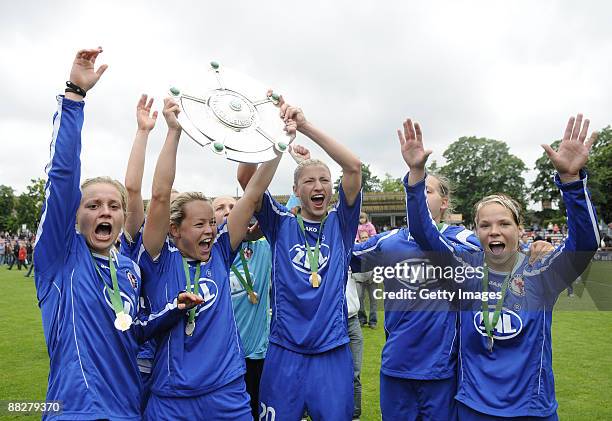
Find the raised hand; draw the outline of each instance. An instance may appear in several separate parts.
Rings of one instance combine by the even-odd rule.
[[[413,123],[411,119],[407,119],[403,124],[403,131],[398,129],[397,132],[402,155],[404,160],[411,170],[424,170],[427,159],[432,152],[431,150],[425,150],[422,141],[422,134],[420,126],[418,123]]]
[[[310,151],[305,147],[301,145],[294,145],[289,147],[289,152],[297,164],[299,164],[302,162],[311,158],[310,153]]]
[[[303,112],[299,107],[292,106],[285,102],[284,97],[280,96],[278,105],[280,108],[280,115],[283,120],[287,125],[292,119],[295,125],[296,130],[300,130],[307,122]]]
[[[203,303],[204,302],[203,298],[198,295],[188,292],[183,292],[179,294],[177,301],[178,305],[177,306],[179,310],[188,310],[194,307]]]
[[[583,122],[583,114],[578,114],[576,118],[572,117],[568,121],[564,135],[557,152],[549,145],[545,144],[541,145],[546,152],[553,165],[559,174],[561,181],[564,183],[580,180],[579,172],[586,164],[590,150],[597,138],[597,132],[593,132],[588,141],[585,142],[590,121],[586,118]]]
[[[86,91],[90,90],[97,82],[108,67],[106,64],[102,65],[95,71],[94,70],[95,61],[99,54],[103,51],[102,46],[95,49],[87,49],[78,51],[74,60],[70,74],[70,81]]]
[[[152,114],[150,113],[151,109],[154,99],[152,98],[148,99],[147,95],[143,94],[140,99],[137,105],[137,110],[136,114],[137,118],[138,130],[149,131],[153,129],[155,125],[158,114],[156,110]]]
[[[285,123],[284,131],[288,134],[290,138],[289,143],[290,144],[294,141],[296,137],[297,127],[296,121],[292,119],[288,119]]]
[[[169,129],[180,130],[180,125],[177,119],[178,113],[180,112],[178,104],[174,100],[170,98],[164,98],[164,107],[162,112],[167,123]]]

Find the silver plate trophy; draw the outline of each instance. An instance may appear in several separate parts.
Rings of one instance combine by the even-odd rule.
[[[180,111],[178,120],[182,128],[195,142],[204,147],[210,146],[213,152],[234,161],[249,163],[260,163],[274,159],[276,155],[274,150],[283,153],[287,151],[290,138],[284,130],[285,125],[279,116],[278,102],[279,96],[274,93],[268,97],[265,96],[266,88],[255,80],[238,72],[222,66],[215,62],[211,62],[210,67],[195,87],[172,87],[169,92],[179,105]]]

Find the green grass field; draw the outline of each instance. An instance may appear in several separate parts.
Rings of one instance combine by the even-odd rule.
[[[557,398],[559,402],[559,415],[562,420],[612,420],[612,311],[597,311],[596,308],[612,309],[609,301],[612,290],[612,262],[594,264],[588,275],[586,288],[580,285],[576,288],[576,297],[568,298],[564,293],[560,298],[553,321],[553,348]],[[0,331],[2,338],[0,345],[0,400],[18,400],[23,401],[44,400],[48,373],[48,359],[42,329],[40,312],[37,306],[33,279],[24,277],[24,271],[8,271],[2,266],[0,272]],[[364,356],[362,372],[363,396],[363,420],[380,420],[380,414],[378,397],[380,358],[381,349],[384,343],[383,316],[382,311],[379,315],[380,324],[378,330],[364,329]],[[40,415],[10,417],[0,411],[0,419],[39,419]]]

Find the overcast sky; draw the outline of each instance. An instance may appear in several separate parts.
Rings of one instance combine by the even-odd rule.
[[[0,93],[0,182],[22,192],[31,178],[43,177],[52,130],[51,119],[56,107],[54,96],[63,91],[75,52],[81,48],[105,47],[97,62],[110,65],[99,84],[87,95],[82,155],[83,178],[106,174],[122,180],[136,127],[135,108],[140,93],[153,94],[158,107],[170,86],[196,80],[213,59],[251,76],[285,95],[287,101],[303,108],[307,118],[350,147],[381,177],[387,172],[398,178],[405,172],[395,133],[403,118],[411,116],[422,124],[426,143],[440,164],[445,147],[462,136],[482,136],[504,141],[530,168],[543,151],[538,144],[560,138],[568,117],[580,111],[591,119],[591,127],[597,129],[612,123],[612,3],[601,1],[450,1],[412,2],[310,1],[231,1],[104,1],[2,2],[0,6]],[[183,133],[179,150],[175,187],[181,191],[200,190],[211,196],[236,192],[235,164],[201,148]],[[154,165],[165,135],[166,125],[161,115],[149,141],[142,195],[148,198]],[[294,163],[286,156],[270,189],[276,194],[290,192]],[[316,157],[323,152],[301,135],[296,141],[310,147]],[[339,167],[332,166],[333,178],[339,174]]]

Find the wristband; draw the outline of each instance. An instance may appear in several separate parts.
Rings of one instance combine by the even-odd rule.
[[[67,87],[64,92],[68,92],[73,93],[82,96],[84,99],[86,95],[86,91],[82,88],[70,81],[66,81],[66,85]]]

